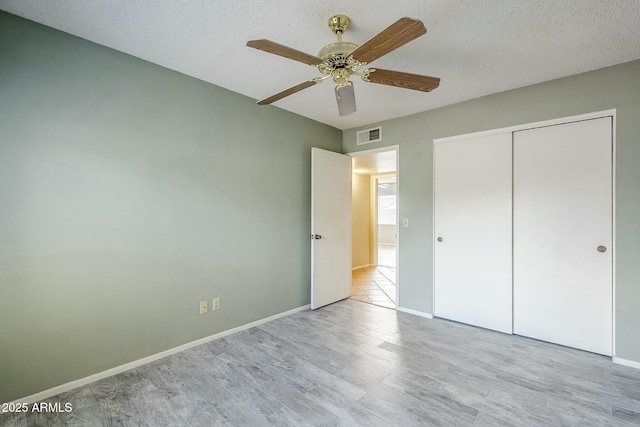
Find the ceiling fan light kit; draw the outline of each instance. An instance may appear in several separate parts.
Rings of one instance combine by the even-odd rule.
[[[325,46],[314,56],[264,39],[248,41],[247,46],[294,60],[316,67],[323,76],[312,79],[258,102],[259,105],[267,105],[328,79],[332,78],[336,85],[335,92],[340,116],[345,116],[356,112],[354,86],[350,79],[353,75],[362,77],[362,81],[428,92],[438,87],[440,79],[432,77],[394,71],[371,68],[365,68],[367,64],[394,50],[426,33],[426,29],[421,21],[408,18],[402,18],[360,46],[354,43],[342,41],[342,37],[350,22],[349,18],[344,15],[336,15],[329,18],[328,26],[337,37],[337,42]]]
[[[354,87],[352,82],[348,82],[343,85],[338,84],[335,88],[335,93],[340,117],[341,116],[346,116],[351,114],[356,111],[356,105]]]

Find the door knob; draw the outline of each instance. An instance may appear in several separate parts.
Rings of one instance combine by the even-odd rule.
[[[438,237],[437,240],[438,242],[442,242],[443,240],[443,238],[442,237]]]
[[[315,239],[322,239],[322,236],[318,234],[316,234],[315,237]]]
[[[601,245],[597,247],[597,251],[602,253],[606,252],[607,248],[606,247]]]

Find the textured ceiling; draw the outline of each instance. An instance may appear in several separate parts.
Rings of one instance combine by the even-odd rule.
[[[483,0],[416,0],[394,1],[275,0],[271,1],[243,0],[226,1],[208,0],[0,0],[0,9],[101,44],[259,100],[320,75],[313,67],[245,47],[246,40],[264,38],[316,55],[321,47],[336,40],[325,23],[332,14],[344,13],[353,20],[343,39],[361,44],[403,16],[423,20],[428,33],[371,64],[375,67],[435,76],[442,79],[440,87],[429,94],[354,80],[358,111],[347,118],[338,116],[332,83],[327,81],[263,108],[281,108],[342,129],[346,129],[419,112],[465,100],[625,62],[640,58],[640,0]]]

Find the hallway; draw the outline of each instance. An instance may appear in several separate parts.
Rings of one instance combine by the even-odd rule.
[[[379,264],[377,267],[371,266],[353,270],[352,275],[352,284],[351,299],[392,309],[396,309],[397,298],[396,279],[396,247],[391,245],[379,245],[378,252],[378,258]]]

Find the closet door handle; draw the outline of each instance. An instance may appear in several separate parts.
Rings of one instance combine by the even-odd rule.
[[[597,247],[597,251],[602,253],[606,252],[607,248],[606,247],[601,245]]]
[[[443,240],[443,238],[442,237],[438,237],[437,240],[438,242],[442,242]]]

